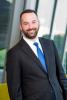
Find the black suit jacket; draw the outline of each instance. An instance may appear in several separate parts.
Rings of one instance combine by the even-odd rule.
[[[53,94],[55,95],[56,99],[56,100],[67,100],[66,98],[67,94],[67,80],[66,80],[64,72],[62,66],[60,62],[56,48],[53,42],[53,41],[42,38],[39,38],[40,43],[41,43],[45,58],[46,58],[46,63],[48,70],[46,74],[46,71],[43,69],[42,65],[38,59],[29,46],[23,39],[24,38],[22,38],[19,43],[10,50],[8,51],[7,56],[6,66],[7,76],[7,81],[9,93],[11,100],[53,100]],[[64,99],[63,98],[64,95]]]

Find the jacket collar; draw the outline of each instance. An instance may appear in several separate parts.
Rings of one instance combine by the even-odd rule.
[[[41,68],[41,70],[43,70],[43,72],[47,73],[45,72],[47,71],[44,71],[42,67],[42,65],[35,54],[34,53],[30,47],[23,38],[22,38],[20,42],[20,44],[22,52],[24,52],[27,56],[28,54],[29,59],[31,59],[36,63],[39,65],[37,66]],[[48,59],[49,55],[48,56],[49,51],[48,53],[48,47],[46,42],[44,38],[44,40],[43,42],[43,38],[39,38],[39,40],[42,46],[43,51],[45,55],[46,63],[48,68],[49,63]]]

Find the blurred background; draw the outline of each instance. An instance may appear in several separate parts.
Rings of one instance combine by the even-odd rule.
[[[0,83],[6,82],[5,81],[5,70],[6,54],[8,50],[9,49],[13,47],[20,39],[21,35],[20,37],[19,22],[19,16],[21,12],[25,9],[29,9],[28,8],[36,10],[40,21],[39,37],[40,36],[44,36],[42,37],[54,40],[55,43],[61,60],[65,74],[67,74],[67,12],[66,14],[67,6],[67,0],[0,0]]]

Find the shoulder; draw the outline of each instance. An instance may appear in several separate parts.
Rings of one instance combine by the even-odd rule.
[[[43,37],[39,37],[39,40],[49,44],[54,44],[54,41],[49,39],[47,39]]]
[[[17,44],[12,47],[13,48],[8,49],[8,52],[6,53],[13,53],[14,51],[14,53],[19,51],[23,45],[23,39],[21,39]]]
[[[15,58],[16,56],[17,58],[20,53],[21,45],[20,44],[20,40],[18,43],[8,50],[7,49],[7,53],[6,56],[9,57],[14,57]]]
[[[13,53],[14,51],[14,53],[18,51],[19,47],[18,48],[18,44],[17,44],[11,48],[6,52],[9,53]]]
[[[55,44],[54,41],[54,40],[47,39],[43,37],[39,38],[40,42],[46,47],[48,48],[52,48],[53,50],[56,49],[57,49]]]

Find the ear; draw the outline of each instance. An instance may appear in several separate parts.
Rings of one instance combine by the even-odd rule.
[[[40,28],[40,21],[38,19],[39,26]]]
[[[38,18],[38,24],[40,28],[40,22]]]
[[[20,23],[20,31],[22,31],[22,25]]]

